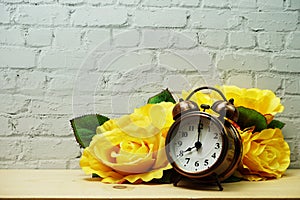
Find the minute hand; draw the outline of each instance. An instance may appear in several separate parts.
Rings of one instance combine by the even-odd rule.
[[[200,119],[198,126],[198,134],[197,143],[196,141],[195,146],[197,150],[197,151],[201,148],[202,144],[200,141],[201,129],[203,129],[203,125]]]

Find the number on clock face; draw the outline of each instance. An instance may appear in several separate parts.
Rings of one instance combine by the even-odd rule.
[[[174,130],[172,138],[170,144],[170,154],[173,159],[180,168],[185,171],[189,173],[201,172],[211,167],[218,159],[221,153],[222,147],[222,135],[221,131],[216,123],[209,119],[204,117],[197,116],[193,116],[181,121]]]

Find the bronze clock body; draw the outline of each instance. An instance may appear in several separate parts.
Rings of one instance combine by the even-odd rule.
[[[169,130],[166,139],[166,153],[169,161],[173,167],[181,176],[196,180],[203,183],[217,183],[220,189],[222,189],[220,182],[226,179],[233,174],[241,160],[242,152],[242,144],[240,136],[236,129],[225,116],[219,115],[213,115],[204,111],[200,111],[198,107],[195,107],[195,103],[190,101],[181,101],[173,108],[173,117],[175,121]],[[210,106],[204,105],[203,107],[207,109]]]

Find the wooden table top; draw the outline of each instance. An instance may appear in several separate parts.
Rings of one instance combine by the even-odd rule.
[[[219,192],[216,186],[203,188],[202,186],[193,184],[193,185],[184,184],[180,187],[176,187],[171,184],[106,184],[102,183],[96,178],[91,178],[80,170],[31,170],[21,169],[17,170],[7,169],[2,169],[0,172],[1,181],[0,182],[0,198],[5,199],[75,199],[136,199],[186,199],[253,199],[300,199],[300,169],[289,169],[284,177],[280,179],[267,181],[255,182],[251,182],[245,181],[229,183],[223,183],[224,190]]]

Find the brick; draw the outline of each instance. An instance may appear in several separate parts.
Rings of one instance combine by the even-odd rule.
[[[68,167],[66,168],[71,169],[80,169],[80,167],[79,163],[80,159],[76,158],[77,159],[73,159],[69,160],[67,165]]]
[[[16,121],[14,133],[15,134],[31,136],[56,136],[54,137],[70,136],[71,134],[71,127],[69,123],[67,123],[71,117],[67,115],[63,116],[49,115],[50,114],[46,115],[30,115],[18,117],[14,120]]]
[[[29,28],[28,33],[26,40],[26,44],[29,46],[38,47],[50,46],[52,41],[52,29],[48,28]]]
[[[277,71],[288,72],[300,72],[300,70],[299,65],[298,67],[300,61],[300,57],[284,57],[278,56],[273,58],[272,63],[273,69]]]
[[[277,91],[278,89],[282,87],[282,78],[280,76],[276,75],[269,74],[267,75],[261,74],[257,74],[257,80],[256,87],[262,89],[268,89],[273,91]]]
[[[52,135],[60,137],[65,136],[73,136],[73,133],[70,124],[65,122],[70,122],[68,121],[72,118],[71,117],[70,115],[59,116],[55,116],[49,115],[43,118],[42,128],[47,135]]]
[[[286,36],[282,33],[270,32],[262,32],[264,33],[259,33],[257,38],[258,48],[261,49],[268,51],[278,51],[283,49],[284,45],[284,36]]]
[[[226,46],[227,33],[225,31],[213,30],[209,30],[199,33],[199,41],[201,45],[207,47],[222,48]]]
[[[10,19],[10,14],[9,10],[7,6],[3,4],[0,4],[0,23],[9,23]]]
[[[299,10],[300,8],[300,1],[296,0],[290,0],[290,7],[288,8],[295,10]]]
[[[126,25],[127,21],[127,9],[122,8],[104,7],[94,7],[84,6],[86,7],[81,7],[76,9],[72,16],[72,24],[76,25],[85,26],[96,26],[121,25]],[[84,17],[81,16],[86,16]]]
[[[15,3],[15,4],[24,2],[24,0],[4,0],[5,3]]]
[[[77,28],[57,28],[54,32],[55,39],[54,40],[54,45],[59,48],[62,49],[79,49],[81,44],[81,40],[82,30]]]
[[[299,116],[300,114],[300,106],[299,108],[300,97],[298,96],[288,96],[286,95],[283,100],[283,105],[285,106],[285,110],[284,113],[289,116],[291,117],[292,116]]]
[[[297,158],[299,154],[298,151],[298,146],[299,146],[297,141],[297,137],[292,137],[288,138],[285,138],[285,140],[288,144],[291,152],[290,155],[290,163],[289,167],[290,169],[294,168],[297,162]]]
[[[274,31],[288,31],[295,30],[298,22],[298,16],[297,12],[252,12],[244,17],[248,18],[249,23],[248,25],[250,29],[257,31],[257,30]]]
[[[298,77],[290,77],[286,80],[285,87],[285,92],[289,94],[300,94],[300,78]]]
[[[110,80],[112,82],[117,80],[122,76],[119,74],[114,77],[113,70],[116,70],[109,67],[104,69],[104,70],[97,73],[97,72],[90,71],[90,69],[84,68],[80,71],[77,74],[76,79],[74,79],[73,97],[72,97],[74,102],[73,103],[75,102],[74,98],[77,97],[75,98],[84,99],[81,101],[85,102],[87,100],[83,98],[86,96],[84,95],[89,95],[93,96],[97,93],[95,93],[95,89],[98,88],[104,92],[109,92],[106,94],[111,95],[112,90],[113,89],[109,87]],[[109,77],[104,77],[107,75]]]
[[[162,7],[167,7],[171,5],[172,1],[170,0],[144,0],[146,1],[142,2],[142,6],[147,6]]]
[[[31,5],[21,5],[18,10],[18,14],[17,23],[23,24],[34,25],[38,24],[39,25],[65,25],[69,24],[69,10],[65,7],[61,6],[49,5],[39,5],[35,6]]]
[[[255,47],[255,36],[251,32],[247,32],[237,31],[235,32],[231,32],[229,35],[229,43],[230,47],[237,48],[251,48]]]
[[[39,65],[37,66],[40,68],[59,69],[67,68],[70,69],[78,69],[81,65],[87,53],[83,51],[75,51],[77,52],[71,51],[49,50],[46,50],[41,52]]]
[[[38,163],[38,169],[66,169],[67,165],[67,161],[65,160],[40,160]]]
[[[119,3],[122,5],[138,5],[140,2],[140,0],[119,0]]]
[[[117,94],[112,97],[112,103],[111,110],[112,108],[112,113],[118,113],[119,115],[119,117],[126,114],[134,112],[133,111],[133,109],[141,106],[146,104],[145,103],[146,99],[143,94],[137,94],[133,92],[131,94],[125,93],[121,93]],[[157,86],[157,84],[152,84],[153,87]],[[144,81],[144,83],[149,83],[148,81]],[[153,91],[154,90],[158,88],[153,88],[152,93]],[[137,87],[132,87],[137,89],[139,88]],[[138,82],[141,83],[142,81]],[[137,85],[138,84],[134,85],[137,86]]]
[[[199,2],[200,4],[199,0],[172,0],[172,4],[177,5],[175,6],[188,7],[195,7],[199,6]]]
[[[135,17],[134,23],[136,26],[143,27],[184,27],[186,24],[186,12],[185,10],[177,9],[161,9],[159,10],[136,10],[135,12],[134,19]]]
[[[110,5],[114,4],[114,0],[86,0],[87,3],[93,5]]]
[[[27,161],[21,160],[15,160],[13,161],[8,161],[2,162],[1,160],[0,165],[1,168],[3,166],[1,166],[3,162],[3,165],[6,167],[4,168],[13,169],[37,169],[38,165],[38,161],[34,161],[26,160]]]
[[[99,113],[103,115],[111,117],[113,113],[112,108],[112,91],[114,90],[110,90],[109,93],[105,93],[102,89],[100,93],[99,91],[99,95],[91,95],[91,93],[87,94],[87,93],[84,94],[80,93],[73,95],[73,99],[72,106],[73,106],[72,110],[73,116],[80,116],[85,115],[88,113]],[[116,109],[115,112],[117,113]]]
[[[114,30],[113,33],[113,44],[117,47],[134,47],[138,46],[141,40],[141,35],[140,31],[135,30],[117,31]]]
[[[0,132],[0,136],[7,136],[11,135],[12,129],[9,118],[5,116],[1,116],[0,114],[0,128],[1,126]]]
[[[58,160],[61,159],[65,159],[76,158],[79,154],[79,148],[74,140],[75,139],[67,138],[54,138],[38,137],[34,137],[36,138],[31,138],[24,141],[24,159],[29,160],[39,160],[37,159],[46,160],[54,159]]]
[[[295,50],[299,50],[300,48],[300,32],[292,32],[290,35],[290,36],[287,43],[287,48],[290,49]]]
[[[285,125],[282,130],[283,134],[284,134],[285,138],[292,138],[299,133],[300,129],[299,124],[299,119],[289,119],[283,118],[285,119],[280,119],[281,121],[285,123]],[[294,139],[295,144],[297,144],[297,141]],[[285,114],[289,114],[285,111],[284,112]],[[295,146],[294,144],[293,146]]]
[[[177,50],[160,53],[158,58],[159,60],[159,64],[166,66],[172,71],[180,71],[184,72],[189,71],[195,71],[202,72],[207,71],[209,70],[209,66],[211,66],[211,58],[208,53],[204,51],[201,49],[194,49],[192,50]]]
[[[26,0],[26,2],[33,4],[46,4],[53,3],[56,1],[54,0]],[[22,0],[23,2],[25,1],[23,0]]]
[[[50,50],[48,51],[42,51],[42,53],[40,55],[40,59],[39,68],[66,68],[67,66],[66,61],[68,56],[70,56],[70,52],[68,55],[66,52],[60,51]]]
[[[63,115],[67,114],[68,115],[72,113],[72,99],[70,96],[64,97],[51,92],[48,92],[47,96],[43,97],[46,99],[34,98],[32,97],[30,109],[30,112],[33,114],[45,115],[46,114],[59,114]]]
[[[24,45],[25,41],[24,39],[24,35],[20,28],[18,27],[0,27],[0,43],[4,44],[13,45]]]
[[[31,102],[30,98],[22,95],[16,94],[0,94],[0,105],[2,105],[0,108],[0,112],[3,113],[14,115],[28,112],[29,111],[29,107]]]
[[[222,82],[221,81],[220,74],[214,74],[212,75],[209,71],[204,71],[200,73],[198,72],[200,71],[196,71],[188,75],[185,75],[186,79],[184,83],[182,84],[187,85],[189,85],[185,87],[185,90],[191,90],[194,88],[196,88],[202,85],[220,85],[224,83]],[[182,91],[176,91],[179,97],[181,95]],[[212,64],[209,65],[213,67],[211,68],[215,68]],[[197,67],[200,68],[201,70],[201,67]]]
[[[253,82],[251,74],[232,74],[234,75],[230,75],[228,79],[226,80],[226,84],[229,85],[235,85],[239,87],[246,88],[252,88],[253,86],[252,87],[252,82]]]
[[[4,68],[8,67],[13,68],[31,68],[35,66],[35,62],[36,54],[32,49],[23,48],[5,47],[7,48],[2,47],[1,49],[0,47],[0,68]]]
[[[282,10],[284,7],[284,1],[282,0],[257,0],[257,3],[258,9],[263,10]]]
[[[189,31],[185,31],[179,32],[175,31],[171,33],[171,37],[170,39],[171,45],[173,48],[184,49],[188,49],[196,47],[198,43],[198,37],[196,32]]]
[[[142,31],[142,36],[141,47],[150,48],[165,48],[169,46],[170,44],[169,40],[170,36],[171,33],[167,30],[157,30],[145,29],[143,30]]]
[[[189,79],[183,74],[179,74],[177,75],[169,75],[164,78],[163,86],[164,84],[171,92],[172,90],[172,94],[182,94],[180,93],[184,90],[188,90],[191,86],[192,81]],[[187,77],[190,78],[190,77],[191,76]]]
[[[205,7],[221,8],[225,7],[229,7],[229,4],[228,0],[203,0],[202,5]]]
[[[111,39],[110,31],[105,29],[90,29],[86,31],[84,42],[88,49],[92,49],[97,48],[97,50],[106,50],[111,48],[111,43],[110,45]]]
[[[10,69],[0,69],[0,81],[1,89],[4,90],[12,90],[16,88],[16,79],[18,75],[18,72],[16,70]]]
[[[240,70],[250,70],[261,71],[269,69],[269,58],[263,55],[257,54],[250,54],[246,53],[248,54],[225,54],[221,56],[219,56],[217,64],[217,68],[221,70],[233,70],[237,69]]]
[[[20,94],[22,94],[30,96],[39,96],[43,94],[45,90],[45,87],[47,87],[48,77],[49,76],[47,72],[43,72],[36,70],[32,71],[20,71],[13,75],[13,76],[17,77],[15,79],[15,88],[17,89]]]
[[[59,2],[60,4],[75,5],[81,4],[85,2],[84,0],[60,0]]]
[[[298,76],[296,77],[288,77],[285,84],[285,92],[291,94],[300,94],[300,77]]]
[[[8,169],[13,167],[14,163],[13,161],[5,161],[1,160],[0,163],[0,168],[3,169]]]
[[[18,118],[17,119],[16,129],[14,133],[16,134],[25,135],[32,135],[30,136],[42,135],[43,130],[41,128],[42,120],[40,117],[36,116],[37,117],[31,116],[27,116]]]
[[[109,70],[116,72],[120,72],[125,73],[123,72],[130,71],[136,69],[142,70],[141,69],[144,67],[149,67],[149,66],[152,62],[154,54],[150,51],[142,51],[140,52],[125,53],[116,59],[111,62],[108,67],[109,67],[108,71]]]
[[[16,160],[20,158],[22,153],[22,146],[20,141],[19,138],[14,137],[11,137],[7,138],[0,138],[0,152],[1,150],[0,158],[1,162],[3,160]]]
[[[239,25],[240,22],[238,13],[233,11],[223,10],[218,11],[214,10],[196,10],[192,12],[191,11],[191,15],[190,19],[191,25],[195,28],[201,28],[222,29],[230,29],[234,28]]]
[[[74,82],[76,77],[76,73],[70,73],[66,72],[62,74],[55,74],[51,75],[51,81],[49,84],[49,89],[50,91],[54,91],[58,93],[72,95],[72,91],[74,86]]]
[[[257,9],[256,0],[236,0],[238,1],[233,1],[232,0],[231,5],[234,9],[235,7],[243,9],[251,9],[255,10]]]

